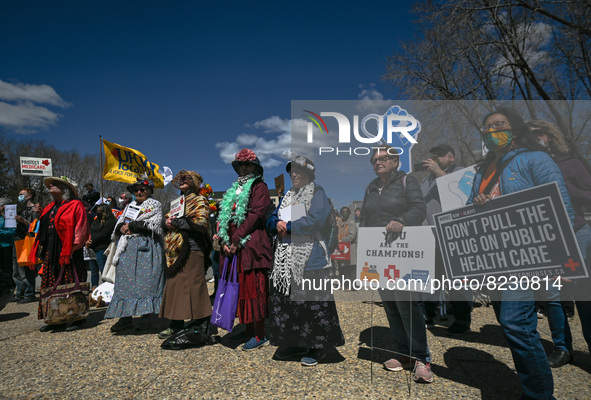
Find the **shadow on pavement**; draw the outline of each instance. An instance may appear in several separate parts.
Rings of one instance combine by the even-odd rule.
[[[30,315],[30,313],[19,312],[19,313],[0,314],[0,322],[12,321],[13,320],[24,318]]]
[[[517,375],[513,369],[499,361],[490,353],[477,349],[465,347],[451,347],[444,354],[444,360],[445,366],[437,365],[432,365],[432,370],[436,376],[479,389],[483,400],[518,398],[521,394],[522,390]]]

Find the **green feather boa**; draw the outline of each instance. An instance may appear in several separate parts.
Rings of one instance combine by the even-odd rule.
[[[228,229],[232,221],[238,227],[245,221],[248,210],[248,204],[250,196],[251,187],[254,181],[261,176],[255,176],[250,178],[244,183],[239,179],[233,183],[232,187],[227,190],[220,205],[219,224],[219,230],[218,235],[221,239],[221,245],[231,245],[231,239],[228,234]],[[244,247],[246,243],[250,238],[250,234],[244,238],[240,240],[240,247]],[[240,193],[236,193],[239,188],[243,188]]]

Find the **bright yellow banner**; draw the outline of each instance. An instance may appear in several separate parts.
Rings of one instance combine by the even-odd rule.
[[[129,183],[135,183],[138,176],[144,173],[154,182],[156,188],[164,188],[164,181],[163,177],[159,172],[160,167],[156,164],[152,163],[139,151],[103,140],[104,149],[106,158],[103,173],[103,179]]]

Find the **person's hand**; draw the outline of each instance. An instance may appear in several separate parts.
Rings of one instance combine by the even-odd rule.
[[[90,240],[89,240],[85,243],[85,247],[88,249],[92,244],[92,241]]]
[[[223,251],[224,253],[227,257],[233,254],[230,249],[231,248],[226,245],[223,245]]]
[[[212,240],[214,241],[218,241],[219,239],[219,235],[218,237],[217,233],[213,235]]]
[[[280,237],[285,237],[287,234],[287,226],[286,228],[287,223],[284,221],[279,221],[277,224],[277,230]]]
[[[392,232],[399,233],[403,231],[404,225],[401,223],[397,221],[391,221],[386,227],[386,231],[388,232]]]
[[[172,222],[173,218],[174,218],[176,217],[172,217],[168,218],[165,222],[166,227],[170,229],[173,227]]]
[[[445,173],[440,167],[438,163],[432,159],[425,159],[427,160],[423,160],[423,166],[426,167],[427,171],[433,175],[437,177],[439,177],[445,175]]]
[[[482,194],[478,194],[475,198],[474,196],[473,202],[478,205],[484,205],[488,200],[492,199],[492,196],[487,194],[488,195]]]
[[[25,223],[26,221],[22,216],[18,215],[17,216],[16,214],[15,219],[18,222]]]
[[[123,235],[127,235],[131,234],[129,229],[129,225],[127,223],[121,226],[120,231]]]
[[[229,249],[229,250],[231,254],[235,254],[238,249],[238,248],[233,242],[232,244]]]

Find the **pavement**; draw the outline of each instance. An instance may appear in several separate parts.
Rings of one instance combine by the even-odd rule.
[[[324,362],[314,367],[303,367],[298,360],[282,361],[273,358],[277,347],[267,346],[248,353],[228,341],[225,331],[219,330],[220,343],[203,347],[176,351],[161,349],[157,333],[167,326],[167,322],[154,317],[151,330],[142,334],[112,334],[109,329],[116,321],[103,319],[106,308],[93,309],[84,329],[72,332],[39,332],[43,322],[37,320],[37,303],[19,305],[11,302],[0,314],[0,399],[287,399],[291,398],[306,399],[518,399],[521,392],[511,355],[491,307],[481,306],[473,310],[472,332],[455,337],[447,337],[445,326],[451,324],[452,316],[428,331],[428,340],[433,360],[431,365],[436,378],[432,384],[416,384],[409,371],[391,372],[382,368],[382,362],[391,358],[390,333],[381,303],[368,300],[350,301],[350,293],[338,292],[336,305],[347,344],[330,352]],[[591,399],[591,358],[581,332],[580,323],[576,315],[570,322],[574,340],[574,362],[553,370],[556,399]],[[546,319],[540,319],[539,329],[544,347],[549,352],[553,349]]]

